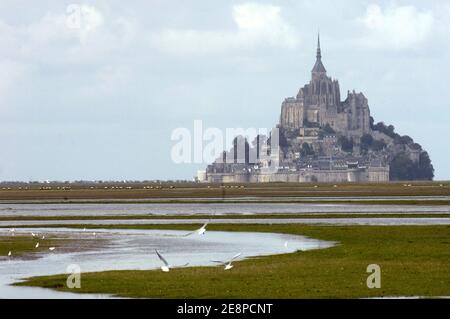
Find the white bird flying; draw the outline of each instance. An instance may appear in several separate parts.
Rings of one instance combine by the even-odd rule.
[[[161,255],[157,249],[155,249],[156,253],[158,257],[164,264],[164,265],[160,267],[163,272],[169,272],[170,270],[170,266],[165,258]]]
[[[208,223],[205,223],[202,227],[196,230],[185,235],[183,236],[189,236],[195,234],[201,235],[205,234],[206,230],[206,225],[207,227]]]
[[[51,251],[55,250],[55,247],[49,247],[50,252]]]
[[[35,248],[38,248],[39,246],[39,242],[37,242],[35,246]]]
[[[240,253],[238,253],[229,260],[228,261],[224,261],[212,260],[212,262],[218,263],[224,266],[224,270],[228,270],[232,268],[233,268],[232,262],[242,254]]]
[[[12,227],[9,231],[12,233],[16,232],[15,231],[14,227],[13,229]]]

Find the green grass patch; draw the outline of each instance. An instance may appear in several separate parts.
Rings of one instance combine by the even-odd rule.
[[[20,201],[25,200],[54,200],[58,201],[85,200],[109,200],[184,199],[189,200],[195,198],[226,199],[249,197],[321,197],[325,196],[329,197],[356,196],[362,197],[379,196],[450,196],[450,182],[406,182],[404,183],[335,183],[271,183],[223,184],[166,183],[155,185],[153,189],[144,189],[152,183],[131,183],[95,184],[44,184],[28,185],[29,189],[24,189],[24,185],[11,185],[10,189],[3,189],[7,186],[0,188],[0,200]],[[69,185],[71,189],[60,189]],[[50,187],[53,189],[39,189],[43,187]]]
[[[49,247],[60,247],[66,244],[70,240],[64,239],[51,237],[47,237],[43,240],[41,234],[39,238],[34,238],[30,235],[19,235],[14,235],[6,236],[0,236],[0,257],[7,257],[9,251],[11,251],[12,255],[10,258],[21,257],[32,257],[34,254],[45,251],[48,251]],[[35,249],[36,243],[40,242],[39,243],[39,247]]]
[[[292,213],[288,214],[276,213],[271,214],[257,214],[247,215],[235,214],[213,215],[198,214],[190,215],[119,215],[97,216],[88,215],[76,216],[14,216],[0,217],[0,221],[63,221],[78,220],[82,221],[99,220],[146,220],[165,219],[169,220],[186,219],[201,219],[205,220],[224,219],[283,219],[302,218],[306,219],[347,218],[450,218],[450,214],[442,213],[355,213],[316,213],[302,214]],[[0,226],[1,228],[10,226]]]
[[[128,297],[171,298],[348,298],[394,296],[450,296],[450,226],[314,226],[293,224],[281,225],[213,225],[209,226],[209,230],[271,232],[304,235],[314,238],[339,242],[340,244],[332,248],[257,258],[237,262],[231,271],[225,272],[221,267],[200,267],[176,269],[166,274],[158,270],[140,271],[112,271],[82,274],[82,287],[79,291],[65,288],[66,276],[61,275],[32,278],[17,285],[37,286],[50,288],[62,291],[111,294]],[[368,289],[366,285],[367,276],[366,269],[368,265],[374,263],[380,265],[382,273],[382,287],[378,289]],[[176,229],[194,229],[193,225],[112,225],[107,228]]]
[[[28,201],[25,203],[34,205],[43,204],[106,204],[182,204],[238,204],[242,205],[251,204],[283,204],[330,204],[353,205],[396,205],[419,206],[446,206],[450,205],[450,200],[432,199],[427,200],[415,199],[389,199],[377,200],[355,199],[343,200],[323,199],[319,197],[313,199],[303,200],[296,198],[265,199],[263,196],[257,199],[238,198],[208,199],[174,199],[164,200],[160,199],[144,200],[139,199],[123,200],[62,200],[50,200]],[[7,204],[24,204],[24,201],[8,201]]]

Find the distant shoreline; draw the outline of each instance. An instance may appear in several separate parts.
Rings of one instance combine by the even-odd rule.
[[[166,183],[162,184],[140,183],[85,183],[58,184],[58,183],[29,184],[28,189],[18,184],[14,186],[4,186],[0,188],[0,203],[7,201],[15,202],[28,201],[51,201],[57,203],[64,203],[74,201],[84,201],[89,202],[96,200],[102,203],[119,203],[121,200],[128,203],[132,200],[136,202],[153,202],[188,203],[200,200],[204,203],[208,201],[214,203],[233,200],[242,202],[242,199],[259,201],[264,198],[265,202],[270,202],[271,198],[276,198],[276,202],[303,202],[307,198],[314,198],[318,202],[326,198],[327,202],[331,203],[330,199],[348,197],[367,200],[366,204],[374,204],[372,197],[388,197],[393,200],[390,204],[396,204],[396,200],[402,196],[418,197],[423,196],[450,196],[450,182],[394,182],[377,184],[373,183],[329,183],[325,184],[315,183],[268,183],[246,184],[214,184],[192,183]],[[410,204],[424,204],[418,199]],[[408,202],[402,200],[402,205]],[[377,200],[377,205],[382,202]],[[383,202],[388,204],[388,200]]]

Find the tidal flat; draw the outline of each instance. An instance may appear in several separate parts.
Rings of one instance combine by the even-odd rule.
[[[352,298],[414,296],[433,297],[450,295],[450,226],[310,226],[293,224],[295,225],[211,225],[211,230],[229,231],[266,232],[288,234],[296,234],[326,241],[335,241],[339,244],[330,248],[254,258],[237,262],[231,272],[225,272],[219,267],[191,267],[175,269],[169,273],[164,273],[159,270],[129,270],[83,273],[83,287],[77,292],[84,293],[96,293],[138,298]],[[66,275],[55,275],[30,278],[18,285],[43,287],[63,291],[70,291],[65,285]],[[367,289],[366,280],[368,275],[366,271],[368,264],[377,264],[381,266],[382,284],[381,289]],[[185,225],[164,225],[169,229],[187,229]],[[159,229],[159,226],[136,226],[135,229]]]
[[[70,189],[37,189],[0,191],[0,231],[7,233],[9,228],[15,227],[17,234],[15,245],[28,247],[16,261],[24,267],[20,273],[10,274],[0,281],[6,292],[13,296],[21,289],[27,290],[18,294],[32,298],[37,294],[54,298],[94,298],[125,297],[148,298],[352,298],[418,296],[426,297],[449,296],[450,242],[450,184],[437,182],[402,184],[308,184],[226,185],[164,184],[148,190],[144,184],[133,184],[121,189],[114,185],[98,186],[75,185]],[[263,253],[267,240],[244,239],[244,243],[253,245],[251,253],[234,263],[235,267],[228,272],[208,262],[212,258],[224,258],[234,254],[236,249],[230,249],[234,237],[238,238],[245,233],[252,233],[255,238],[264,234],[281,237],[274,241],[276,249]],[[165,245],[174,239],[155,240],[149,233],[189,232],[195,229],[208,222],[206,236],[221,233],[219,243],[208,242],[208,237],[195,236],[196,245],[181,241],[172,247],[184,247],[180,252]],[[46,251],[29,251],[27,232],[48,232],[55,239],[69,234],[68,246],[60,245],[60,251],[50,254]],[[37,267],[49,260],[58,263],[90,261],[87,265],[101,265],[105,267],[84,267],[82,273],[82,289],[67,289],[65,268]],[[181,266],[186,259],[194,260],[187,267],[173,267],[168,274],[161,271],[153,250],[161,246],[172,262]],[[366,284],[368,264],[377,264],[381,267],[382,285],[380,289],[368,289]],[[332,244],[310,250],[297,246],[291,236]],[[113,249],[114,262],[100,263],[101,252],[108,253]],[[69,251],[69,246],[87,236],[92,245],[77,244],[77,249]],[[0,263],[6,270],[12,262],[4,257]],[[14,244],[9,237],[2,247]]]

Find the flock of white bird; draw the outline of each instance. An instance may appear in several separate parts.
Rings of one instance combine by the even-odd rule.
[[[176,267],[169,264],[168,262],[156,248],[155,250],[156,254],[160,260],[160,261],[164,264],[160,267],[163,272],[169,272],[171,268],[184,267],[188,266],[190,264],[189,263],[179,266]],[[225,261],[213,260],[210,261],[216,263],[217,263],[223,266],[225,270],[229,270],[233,267],[232,262],[242,255],[241,253],[238,253],[230,259]],[[206,231],[207,224],[206,222],[203,226],[196,230],[183,235],[183,237],[185,237],[193,235],[204,235]]]
[[[37,233],[32,232],[30,233],[33,238],[37,240],[36,244],[34,246],[35,249],[39,248],[40,245],[39,240],[39,239],[43,240],[46,238],[44,234],[41,238]],[[12,234],[14,236],[16,232],[15,228],[11,228],[9,231],[11,235]],[[49,247],[49,251],[53,251],[57,248],[55,247]],[[8,257],[12,257],[12,251],[9,251],[7,255]]]

